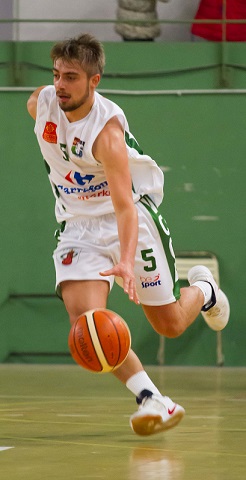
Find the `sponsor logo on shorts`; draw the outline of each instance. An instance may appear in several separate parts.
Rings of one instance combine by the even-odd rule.
[[[160,285],[161,285],[160,274],[157,275],[153,277],[140,277],[140,281],[141,281],[142,288],[147,288],[154,287]]]
[[[74,258],[78,256],[79,252],[78,250],[72,249],[67,249],[60,255],[61,263],[64,265],[71,265],[73,261]]]

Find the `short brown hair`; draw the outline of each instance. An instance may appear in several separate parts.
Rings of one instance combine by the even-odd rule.
[[[105,56],[103,47],[101,43],[94,37],[89,34],[82,34],[82,35],[62,41],[57,43],[52,47],[50,55],[54,63],[59,57],[67,62],[70,62],[74,60],[78,61],[83,69],[87,73],[88,77],[90,77],[98,73],[102,76],[105,64]]]

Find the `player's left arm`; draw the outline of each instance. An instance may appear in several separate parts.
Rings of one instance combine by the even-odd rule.
[[[132,181],[128,161],[128,156],[124,138],[124,131],[117,117],[113,117],[106,125],[97,137],[93,147],[93,154],[97,161],[101,162],[104,169],[116,215],[121,252],[120,262],[111,269],[105,272],[100,272],[104,275],[113,275],[123,277],[124,292],[128,293],[130,299],[136,303],[139,303],[136,291],[136,286],[134,272],[135,257],[138,238],[138,216],[136,207],[133,201],[132,192]]]

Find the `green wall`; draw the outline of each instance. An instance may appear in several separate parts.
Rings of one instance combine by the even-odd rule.
[[[245,44],[157,44],[125,43],[105,44],[107,59],[105,75],[99,89],[136,90],[190,90],[189,94],[136,95],[106,94],[125,110],[131,129],[145,152],[150,154],[165,170],[165,201],[161,210],[171,228],[175,251],[209,251],[214,253],[219,259],[221,285],[228,295],[231,303],[231,322],[222,334],[225,365],[246,365],[245,339],[244,287],[245,279],[245,159],[245,123],[246,101],[245,93],[213,92],[219,88],[243,89],[245,85]],[[72,362],[68,355],[67,340],[69,326],[62,302],[53,296],[55,279],[52,260],[52,252],[55,246],[53,232],[57,226],[54,219],[54,202],[39,149],[33,131],[33,122],[26,112],[26,101],[32,89],[7,91],[3,87],[0,91],[0,141],[2,174],[1,199],[2,208],[0,316],[1,329],[0,344],[0,361],[23,362]],[[0,50],[0,86],[34,87],[52,82],[49,57],[50,43],[2,43]],[[165,363],[172,365],[216,365],[216,336],[200,318],[179,339],[165,340]],[[116,310],[128,321],[132,331],[133,347],[145,364],[157,364],[159,336],[152,331],[140,308],[131,304],[116,285],[109,299],[109,308]],[[209,89],[210,93],[192,92],[191,89]],[[37,297],[43,293],[50,296]]]

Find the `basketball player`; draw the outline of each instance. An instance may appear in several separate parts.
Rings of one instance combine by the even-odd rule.
[[[157,333],[172,338],[181,335],[197,317],[201,309],[205,320],[213,330],[224,329],[229,317],[229,305],[226,295],[218,288],[210,271],[205,266],[197,266],[191,269],[188,276],[190,286],[180,290],[170,232],[165,221],[159,213],[158,208],[163,198],[163,174],[152,158],[142,152],[135,138],[130,132],[124,112],[116,104],[100,95],[96,90],[103,72],[105,60],[102,45],[92,36],[84,34],[78,37],[55,44],[50,52],[53,62],[54,86],[39,87],[29,98],[27,107],[30,114],[35,120],[35,132],[45,163],[56,202],[55,213],[61,227],[57,234],[58,243],[54,255],[57,293],[62,297],[72,324],[85,311],[97,308],[106,308],[108,296],[115,279],[120,283],[131,301],[141,305],[148,320]],[[139,408],[130,418],[131,428],[139,435],[147,435],[160,432],[176,425],[184,416],[184,409],[159,391],[148,376],[136,354],[131,350],[125,363],[113,373],[136,397]]]

